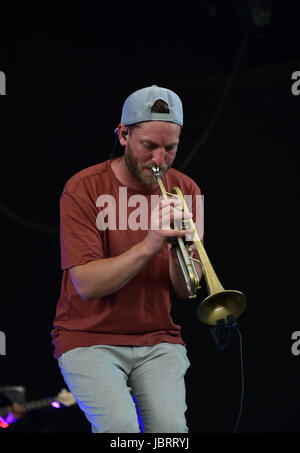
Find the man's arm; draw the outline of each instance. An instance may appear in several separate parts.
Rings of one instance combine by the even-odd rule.
[[[85,299],[100,298],[117,291],[129,282],[151,258],[163,250],[166,246],[169,237],[182,237],[191,232],[190,230],[184,230],[170,229],[150,230],[144,240],[133,246],[123,253],[115,257],[104,258],[89,262],[86,264],[73,267],[69,271],[74,286],[79,295]],[[168,200],[164,200],[161,204],[159,213],[161,221],[161,225],[164,225],[164,220],[168,218],[170,210],[165,208],[172,202]],[[171,206],[170,218],[172,222],[175,216],[182,216],[181,211],[175,212]]]
[[[117,257],[112,257],[95,260],[83,265],[75,266],[69,270],[72,281],[76,290],[83,299],[100,298],[117,291],[133,278],[147,262],[151,259],[152,255],[143,240],[129,249]]]

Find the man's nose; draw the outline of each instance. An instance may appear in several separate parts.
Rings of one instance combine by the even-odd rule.
[[[156,165],[160,167],[164,165],[165,163],[165,152],[164,148],[159,148],[154,151],[153,150],[152,160]]]

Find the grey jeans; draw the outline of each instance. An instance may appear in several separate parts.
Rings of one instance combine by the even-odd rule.
[[[182,345],[163,342],[151,347],[133,346],[115,346],[99,345],[88,347],[79,347],[62,354],[58,361],[64,380],[91,424],[93,433],[137,433],[141,431],[148,433],[188,433],[185,416],[186,408],[184,375],[190,364],[186,354],[186,348]]]

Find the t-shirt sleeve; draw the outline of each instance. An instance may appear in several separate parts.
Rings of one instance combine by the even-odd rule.
[[[94,260],[99,259],[104,257],[101,233],[97,227],[96,222],[96,206],[94,206],[75,194],[70,193],[65,189],[60,200],[60,234],[61,256],[61,269],[67,269],[77,265],[82,265]]]

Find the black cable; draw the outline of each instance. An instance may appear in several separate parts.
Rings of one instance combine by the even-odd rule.
[[[249,39],[248,33],[242,40],[234,63],[233,68],[227,82],[224,90],[222,90],[222,94],[215,110],[211,118],[209,125],[195,145],[191,152],[187,156],[185,160],[179,167],[179,171],[184,171],[188,166],[200,149],[204,144],[214,127],[221,112],[224,106],[228,96],[232,88],[234,80],[241,62]]]
[[[114,141],[112,150],[109,154],[108,156],[110,160],[111,159],[115,157],[117,157],[123,154],[117,149],[117,145],[119,140],[118,136],[117,136]]]
[[[233,433],[236,433],[240,419],[243,407],[244,393],[244,383],[243,360],[242,335],[238,328],[238,325],[234,316],[230,314],[227,318],[227,322],[223,319],[218,320],[216,326],[210,328],[211,333],[214,339],[219,350],[222,351],[226,350],[229,346],[229,342],[234,332],[238,333],[240,341],[240,355],[241,377],[241,389],[240,406],[238,416],[234,428]]]
[[[59,229],[54,227],[41,224],[37,223],[35,223],[22,217],[17,214],[16,214],[11,210],[0,204],[0,213],[4,214],[6,216],[10,219],[28,228],[32,229],[41,233],[53,235],[58,235],[59,233]]]
[[[242,337],[241,333],[237,327],[235,327],[235,329],[239,336],[240,342],[240,353],[241,373],[241,390],[240,407],[239,412],[235,425],[233,432],[234,433],[236,433],[240,419],[243,407],[244,393],[244,379],[243,362],[243,358],[242,341]]]

